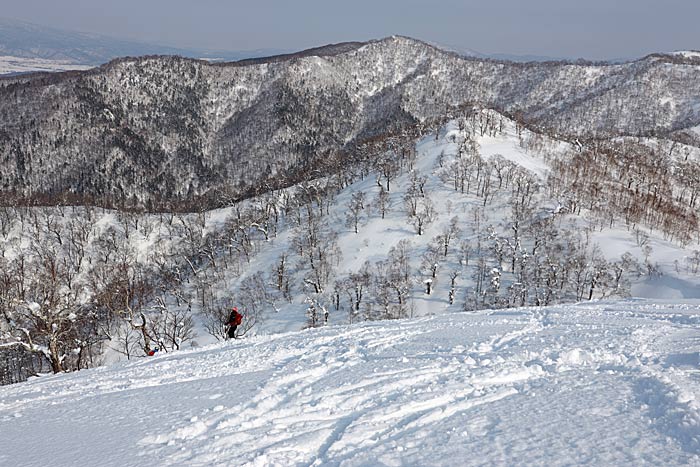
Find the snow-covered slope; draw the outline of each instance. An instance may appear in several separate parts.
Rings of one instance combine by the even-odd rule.
[[[700,461],[700,302],[665,303],[636,300],[541,308],[459,313],[425,318],[329,327],[267,337],[257,337],[75,373],[33,379],[26,383],[0,388],[0,464],[28,466],[256,465],[260,466],[357,465],[544,465],[697,465]]]
[[[492,111],[480,111],[467,120],[458,118],[439,127],[438,131],[396,148],[397,154],[380,150],[373,154],[371,165],[343,178],[319,178],[282,190],[276,190],[226,208],[191,214],[138,214],[86,208],[0,208],[0,343],[61,359],[62,369],[80,369],[144,355],[157,345],[163,352],[211,344],[223,336],[225,318],[233,304],[242,308],[247,315],[242,331],[249,336],[296,331],[308,326],[410,317],[470,310],[539,305],[628,296],[668,299],[698,299],[700,262],[696,233],[685,243],[672,236],[679,223],[638,220],[607,205],[590,204],[586,198],[550,182],[557,165],[566,165],[581,153],[573,145],[534,133]],[[0,368],[1,381],[14,382],[49,368],[17,363]],[[670,192],[658,194],[681,203],[692,187],[668,183]],[[409,215],[412,204],[416,210],[431,209],[418,234],[416,213]],[[382,161],[399,161],[388,181],[381,171]],[[52,329],[63,330],[56,350],[48,349]],[[362,197],[362,204],[353,223],[352,207]],[[695,157],[675,147],[674,158]],[[135,289],[141,298],[124,305]],[[648,142],[660,151],[668,152],[660,142]],[[72,334],[84,328],[87,335]],[[146,335],[132,333],[145,328]]]

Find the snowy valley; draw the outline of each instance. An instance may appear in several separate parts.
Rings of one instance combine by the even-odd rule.
[[[68,70],[84,70],[89,68],[89,66],[58,60],[53,60],[37,58],[29,58],[9,56],[0,56],[0,75],[22,74],[32,72],[52,72]]]

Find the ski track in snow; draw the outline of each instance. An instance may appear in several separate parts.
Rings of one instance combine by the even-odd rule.
[[[638,300],[549,307],[448,314],[430,318],[331,327],[232,342],[71,374],[36,378],[26,383],[0,388],[0,465],[7,465],[87,465],[194,465],[304,466],[437,465],[675,465],[700,464],[700,303],[661,304]]]

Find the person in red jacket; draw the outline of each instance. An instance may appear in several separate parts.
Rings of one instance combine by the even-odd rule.
[[[237,338],[235,333],[238,325],[240,325],[242,321],[242,315],[238,311],[237,307],[233,307],[228,319],[227,323],[229,327],[227,333],[228,338]]]

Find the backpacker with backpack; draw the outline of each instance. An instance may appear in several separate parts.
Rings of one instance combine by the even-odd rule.
[[[229,327],[227,332],[228,338],[236,338],[235,334],[237,326],[239,326],[242,322],[243,315],[239,313],[237,307],[233,307],[233,308],[229,316],[228,323],[227,323]]]

